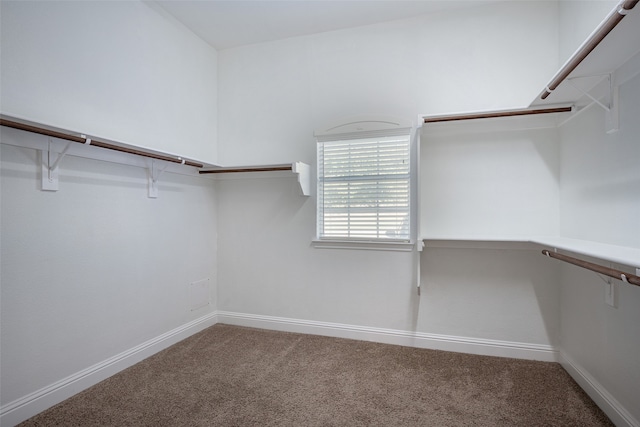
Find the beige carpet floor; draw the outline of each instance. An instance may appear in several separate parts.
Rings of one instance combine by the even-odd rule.
[[[217,324],[139,363],[24,422],[23,426],[605,426],[612,425],[607,418],[558,364],[462,354],[324,337],[246,328]]]

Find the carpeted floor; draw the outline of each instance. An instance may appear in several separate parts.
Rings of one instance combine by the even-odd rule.
[[[26,421],[23,426],[431,426],[611,426],[609,420],[558,364],[452,353],[349,340],[238,327],[218,324],[165,350]]]

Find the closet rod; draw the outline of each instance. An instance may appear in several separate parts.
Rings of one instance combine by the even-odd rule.
[[[572,107],[568,106],[569,107],[562,107],[538,109],[501,111],[482,113],[459,115],[432,117],[424,117],[424,123],[431,123],[455,121],[492,118],[508,117],[529,115],[557,113],[568,112],[572,112]]]
[[[254,172],[284,171],[292,171],[292,165],[286,166],[264,167],[257,167],[235,168],[224,168],[208,170],[202,170],[198,172],[201,174],[231,173]]]
[[[103,148],[160,160],[176,163],[183,164],[200,168],[205,166],[202,164],[176,157],[167,156],[130,148],[123,147],[91,138],[89,145]],[[0,118],[0,125],[56,138],[83,144],[87,143],[87,138],[35,126]]]
[[[593,35],[585,42],[579,50],[563,68],[558,73],[549,84],[541,96],[542,100],[546,99],[578,66],[599,44],[615,27],[626,15],[629,11],[635,7],[639,0],[625,0],[616,6],[616,11],[609,16],[607,20],[603,22]]]
[[[640,277],[618,270],[606,267],[596,264],[565,255],[550,251],[546,249],[542,250],[542,254],[547,256],[553,258],[602,274],[634,285],[640,286]]]

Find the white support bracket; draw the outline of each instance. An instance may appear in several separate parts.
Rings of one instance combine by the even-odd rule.
[[[49,138],[48,142],[47,151],[39,150],[41,163],[41,187],[42,191],[58,191],[59,187],[59,163],[65,156],[71,145],[69,141],[60,153],[55,153],[51,147],[51,138]]]
[[[292,172],[297,175],[297,180],[299,187],[301,195],[306,196],[310,196],[311,192],[311,176],[310,167],[308,164],[301,162],[294,162],[292,165]]]
[[[619,86],[615,83],[613,74],[609,73],[600,76],[600,80],[596,83],[595,87],[601,82],[603,78],[606,78],[608,83],[608,89],[605,102],[604,103],[573,83],[572,80],[588,77],[597,77],[595,76],[583,76],[566,79],[566,82],[593,102],[590,104],[598,104],[605,112],[605,130],[608,135],[617,132],[619,129]]]
[[[160,176],[167,168],[168,164],[161,169],[158,168],[156,161],[152,159],[150,165],[147,169],[148,183],[148,198],[158,198],[158,187],[157,183]]]
[[[607,134],[611,134],[617,132],[619,129],[619,85],[612,85],[610,89],[611,93],[610,94],[611,103],[610,101],[610,109],[605,114],[605,130]]]
[[[41,191],[58,191],[59,187],[59,170],[57,164],[55,168],[51,168],[50,166],[53,156],[57,161],[62,157],[53,153],[49,150],[38,150],[39,152],[41,167]]]
[[[58,191],[59,187],[59,165],[61,161],[66,155],[72,144],[70,140],[59,154],[52,150],[51,137],[48,137],[47,150],[39,150],[41,169],[41,189],[44,191]],[[80,136],[86,140],[85,144],[90,145],[92,139],[82,135]]]
[[[420,239],[416,241],[416,249],[415,254],[416,252],[414,263],[415,261],[416,279],[416,291],[418,296],[422,295],[421,294],[421,253],[424,249],[425,245],[424,240]]]

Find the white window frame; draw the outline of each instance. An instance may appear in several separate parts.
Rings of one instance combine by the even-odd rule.
[[[312,245],[317,248],[407,251],[413,250],[415,244],[417,201],[417,176],[416,134],[415,129],[410,121],[386,117],[359,117],[348,120],[315,133],[317,143],[321,144],[342,141],[403,136],[409,136],[409,219],[408,223],[409,231],[409,238],[400,240],[391,238],[380,238],[376,239],[320,237],[320,209],[316,209],[316,237]],[[319,178],[320,176],[320,165],[318,165],[317,176],[317,204],[321,199]]]

